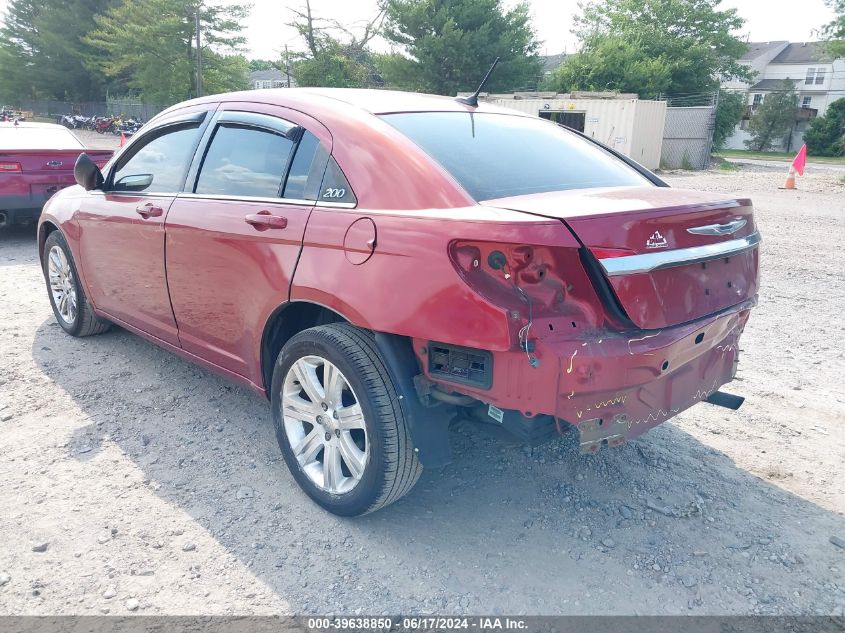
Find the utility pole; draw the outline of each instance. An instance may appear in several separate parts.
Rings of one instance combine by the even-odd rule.
[[[197,5],[195,16],[196,49],[197,56],[196,61],[196,96],[199,97],[203,96],[202,75],[202,61],[201,44],[200,21],[200,5]]]
[[[285,45],[285,65],[287,89],[291,87],[290,82],[289,62],[288,47],[287,42]]]

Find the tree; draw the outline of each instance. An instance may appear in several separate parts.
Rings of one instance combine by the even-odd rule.
[[[37,32],[34,25],[36,18],[40,12],[41,3],[34,0],[11,0],[4,19],[4,24],[0,35],[0,92],[6,100],[14,97],[23,98],[32,98],[37,94],[34,84],[27,79],[38,53]]]
[[[306,46],[306,51],[293,54],[291,73],[299,86],[360,87],[381,83],[375,67],[374,57],[369,48],[369,43],[379,32],[384,14],[383,9],[372,19],[362,24],[356,32],[336,21],[315,16],[311,9],[310,0],[306,0],[302,10],[293,9],[294,19],[290,25],[296,29]]]
[[[688,94],[717,91],[721,79],[751,77],[748,68],[736,62],[748,47],[733,34],[745,23],[735,9],[719,10],[720,0],[602,0],[580,5],[582,12],[573,31],[580,41],[580,51],[566,58],[549,86],[560,91],[585,90],[613,90],[636,93],[643,97],[652,98],[661,93]]]
[[[845,156],[845,98],[840,98],[829,105],[824,116],[813,119],[808,129],[803,136],[809,154],[815,156]]]
[[[760,151],[767,151],[787,140],[795,124],[798,112],[798,96],[795,90],[795,83],[788,79],[783,81],[779,90],[767,94],[749,122],[749,130],[751,138],[745,141],[746,146],[751,150]]]
[[[528,3],[519,3],[507,11],[502,0],[382,0],[386,17],[383,37],[400,48],[400,52],[382,56],[378,60],[380,70],[388,84],[407,89],[449,95],[462,91],[475,90],[497,56],[502,60],[486,86],[489,91],[507,91],[534,85],[542,74],[542,67],[537,53],[539,46],[530,18]]]
[[[713,149],[721,149],[727,139],[731,134],[736,126],[741,120],[746,109],[746,99],[744,93],[732,92],[720,90],[718,103],[716,111],[715,123],[713,137]]]
[[[822,33],[828,41],[827,47],[830,54],[835,57],[845,56],[845,0],[826,0],[825,4],[833,10],[837,17],[822,28]]]
[[[0,35],[0,93],[17,98],[43,98],[79,100],[102,100],[104,93],[104,82],[101,75],[88,69],[86,62],[95,52],[82,40],[94,24],[94,16],[105,11],[115,4],[115,0],[11,0]]]
[[[195,12],[199,11],[202,46],[203,87],[206,94],[245,88],[247,81],[247,61],[239,52],[246,40],[241,34],[241,22],[249,13],[245,5],[214,5],[188,0],[123,0],[120,4],[95,19],[97,28],[84,38],[85,42],[102,53],[91,61],[92,66],[141,94],[145,99],[161,104],[170,104],[196,95]]]
[[[248,69],[250,72],[271,70],[272,69],[278,69],[279,65],[277,61],[258,59],[253,59],[248,61]]]

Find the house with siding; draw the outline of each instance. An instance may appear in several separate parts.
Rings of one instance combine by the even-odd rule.
[[[250,89],[280,88],[287,87],[296,87],[296,83],[293,77],[289,77],[286,73],[278,69],[270,69],[251,72],[249,76],[249,85]]]
[[[735,80],[723,82],[722,87],[726,90],[743,93],[747,99],[745,116],[726,143],[727,148],[745,149],[744,141],[750,137],[747,131],[750,119],[768,95],[782,90],[783,80],[788,79],[794,82],[799,98],[800,111],[791,138],[784,143],[781,149],[791,150],[800,146],[803,141],[803,134],[812,119],[824,115],[830,103],[845,96],[845,59],[839,58],[835,59],[827,53],[823,42],[810,42],[792,43],[784,41],[749,43],[747,52],[739,61],[750,68],[755,74],[750,82]]]

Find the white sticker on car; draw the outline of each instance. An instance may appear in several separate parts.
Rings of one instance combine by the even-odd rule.
[[[488,408],[488,415],[499,423],[503,423],[504,412],[492,404],[490,404]]]

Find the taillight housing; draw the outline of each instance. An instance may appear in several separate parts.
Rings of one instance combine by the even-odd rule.
[[[602,306],[580,261],[579,248],[574,246],[529,245],[457,240],[450,244],[450,258],[456,270],[467,285],[491,303],[504,309],[510,321],[518,330],[531,318],[533,325],[547,336],[564,328],[570,332],[578,329],[599,327],[605,320]]]
[[[590,252],[598,259],[608,259],[628,256],[637,254],[632,249],[621,248],[605,247],[599,246],[589,247]]]
[[[18,173],[22,172],[22,167],[20,163],[14,162],[0,162],[0,173]]]

